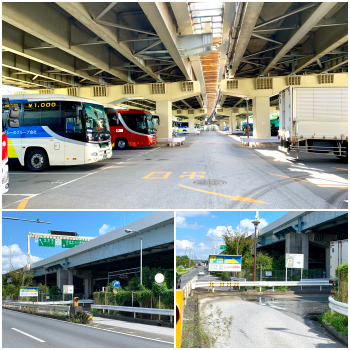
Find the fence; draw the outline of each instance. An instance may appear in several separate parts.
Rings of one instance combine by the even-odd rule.
[[[348,316],[348,304],[344,303],[334,300],[332,296],[329,296],[328,301],[329,299],[329,305],[330,309],[339,313],[343,315]]]
[[[262,268],[257,268],[256,273],[256,280],[261,281],[286,281],[286,270],[270,270]],[[326,269],[310,269],[308,270],[303,270],[302,275],[303,279],[322,279],[326,278]],[[244,278],[248,281],[254,281],[254,269],[244,269],[240,272],[235,273],[236,277]],[[301,269],[287,269],[287,279],[293,281],[297,281],[301,280]],[[211,275],[216,275],[223,279],[230,280],[230,275],[228,272],[220,273],[212,273],[211,271]]]
[[[129,312],[134,314],[134,318],[136,318],[136,314],[139,313],[163,316],[170,316],[170,322],[173,322],[174,310],[175,309],[162,309],[150,308],[132,307],[124,306],[102,305],[97,305],[93,304],[92,307],[94,309],[106,310],[111,311],[109,310],[116,311]]]

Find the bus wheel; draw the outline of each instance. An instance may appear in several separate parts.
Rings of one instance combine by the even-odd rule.
[[[124,150],[128,148],[128,143],[126,139],[124,138],[119,138],[115,140],[115,147],[120,150]]]
[[[28,155],[26,164],[30,171],[37,172],[44,171],[48,166],[48,158],[45,151],[38,149],[33,149]]]

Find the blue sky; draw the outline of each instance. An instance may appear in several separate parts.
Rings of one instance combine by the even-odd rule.
[[[2,219],[2,272],[8,272],[10,265],[10,244],[11,246],[11,263],[16,268],[22,267],[26,265],[27,242],[27,236],[29,232],[36,233],[48,233],[48,230],[67,231],[77,232],[79,236],[96,237],[123,226],[125,216],[125,225],[137,220],[152,213],[153,212],[135,211],[3,211],[2,216],[24,219],[35,220],[40,219],[40,221],[50,222],[50,224],[41,224],[30,222]],[[56,254],[64,250],[61,246],[51,247],[39,247],[33,238],[30,240],[31,258],[32,263]]]
[[[232,230],[238,230],[241,226],[241,232],[253,233],[255,227],[251,222],[255,217],[255,211],[177,211],[176,216],[176,256],[184,255],[187,247],[187,256],[190,248],[195,251],[195,257],[200,259],[207,258],[209,254],[213,254],[215,245],[223,244],[222,235],[226,230],[225,226]],[[259,218],[261,223],[258,228],[264,227],[276,220],[287,213],[287,211],[259,211]],[[220,252],[219,248],[216,253]]]

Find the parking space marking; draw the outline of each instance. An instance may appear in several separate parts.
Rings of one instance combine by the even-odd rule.
[[[348,190],[348,188],[339,186],[336,186],[324,184],[315,184],[314,182],[307,180],[296,178],[286,176],[275,174],[270,174],[270,175],[282,177],[299,181],[306,182],[319,186],[333,188],[337,188],[341,189]]]
[[[152,172],[150,173],[141,179],[167,179],[170,175],[173,172]],[[162,174],[166,174],[162,177],[150,177],[155,174],[160,174],[158,173]]]
[[[232,200],[239,201],[251,202],[258,203],[267,204],[271,204],[269,203],[252,199],[246,197],[238,196],[233,196],[217,193],[194,188],[180,184],[178,186],[188,189],[200,192],[214,195],[228,198]]]
[[[184,172],[181,174],[185,174],[186,175],[179,175],[180,178],[189,177],[189,179],[194,179],[195,177],[204,178],[205,178],[205,175],[196,175],[199,174],[206,174],[206,172]],[[186,173],[187,174],[188,174],[187,176]]]

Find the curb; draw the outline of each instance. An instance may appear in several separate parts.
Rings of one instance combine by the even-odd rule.
[[[92,313],[94,317],[99,317],[109,319],[119,320],[134,323],[153,325],[171,328],[174,328],[174,324],[169,322],[157,320],[143,319],[137,319],[130,317],[119,316],[113,315],[105,315]]]
[[[322,323],[322,326],[328,331],[335,337],[343,343],[347,345],[348,345],[348,337],[342,333],[338,331],[331,325],[329,325]]]

